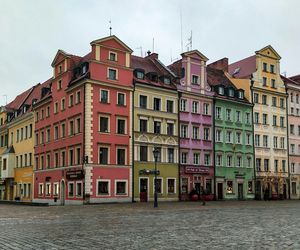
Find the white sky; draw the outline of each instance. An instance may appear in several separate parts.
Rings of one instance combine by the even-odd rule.
[[[147,50],[152,50],[152,42],[155,38],[155,52],[159,54],[159,59],[167,65],[171,63],[171,58],[176,59],[181,55],[180,8],[182,12],[183,41],[184,49],[192,29],[193,34],[193,49],[197,49],[209,58],[209,63],[224,57],[228,57],[230,63],[254,54],[255,51],[271,44],[282,57],[281,64],[281,72],[287,72],[288,76],[300,74],[300,68],[297,60],[300,56],[300,0],[172,0],[168,1],[160,0],[100,0],[0,0],[0,105],[5,105],[5,94],[9,103],[18,94],[36,84],[44,81],[51,77],[52,72],[51,63],[58,49],[62,49],[69,53],[82,56],[90,51],[90,42],[109,35],[109,20],[112,20],[113,34],[117,36],[134,50],[134,54],[141,55],[141,50],[137,47],[142,47],[144,55]]]

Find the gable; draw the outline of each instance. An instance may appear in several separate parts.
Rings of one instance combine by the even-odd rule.
[[[182,53],[182,56],[186,56],[191,57],[198,60],[205,61],[205,62],[209,60],[207,57],[197,50],[193,50],[188,52]]]
[[[55,57],[52,62],[51,65],[53,67],[55,66],[57,62],[60,62],[65,59],[65,58],[70,56],[69,54],[62,50],[58,50]]]
[[[264,56],[269,57],[273,59],[280,60],[281,58],[280,56],[271,45],[269,45],[265,47],[258,51],[256,51],[256,55],[257,54]]]
[[[91,42],[91,45],[99,44],[100,45],[110,47],[124,51],[131,53],[133,52],[129,47],[118,38],[117,37],[113,35],[108,37],[96,40]]]

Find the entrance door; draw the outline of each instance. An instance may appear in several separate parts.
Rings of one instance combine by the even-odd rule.
[[[195,183],[195,189],[198,195],[201,194],[201,184],[199,183]]]
[[[238,198],[239,200],[243,200],[243,185],[244,184],[240,183],[238,185]]]
[[[224,199],[223,198],[223,183],[218,183],[217,187],[218,193],[218,197],[216,197],[220,200]]]
[[[62,179],[61,184],[61,188],[60,199],[61,197],[60,201],[61,199],[61,205],[65,205],[65,183]]]
[[[286,199],[287,199],[287,188],[286,184],[283,184],[283,198]]]
[[[143,202],[147,202],[148,200],[148,178],[140,178],[140,201]]]

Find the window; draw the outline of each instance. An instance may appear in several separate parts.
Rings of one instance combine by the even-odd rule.
[[[182,138],[187,138],[188,136],[188,126],[186,125],[181,125],[180,136]]]
[[[145,132],[146,134],[147,130],[147,125],[148,121],[143,119],[140,119],[140,132]]]
[[[273,146],[276,150],[278,147],[278,138],[279,137],[275,136],[273,138]]]
[[[276,88],[276,84],[275,79],[271,79],[271,86],[272,88]]]
[[[198,113],[199,109],[199,103],[197,101],[193,101],[192,104],[192,113]]]
[[[125,106],[125,94],[123,93],[118,93],[117,96],[118,100],[117,98],[117,104],[121,106]]]
[[[144,72],[138,71],[136,71],[136,77],[139,79],[144,79]]]
[[[251,123],[250,120],[250,113],[246,113],[245,116],[246,114],[246,124],[250,124]]]
[[[242,165],[242,157],[241,156],[237,156],[236,161],[237,159],[236,164],[236,166],[239,167],[243,166]]]
[[[59,167],[59,154],[56,152],[54,155],[54,157],[55,167]]]
[[[268,147],[268,136],[267,135],[263,135],[263,147]]]
[[[49,127],[46,131],[46,142],[50,142],[51,138],[50,132],[50,128]]]
[[[226,109],[226,119],[227,121],[231,121],[231,109]]]
[[[216,165],[218,166],[222,166],[222,155],[218,154],[216,156]]]
[[[97,192],[98,195],[109,195],[110,184],[109,181],[98,181],[98,185]]]
[[[295,108],[291,107],[291,114],[294,114],[294,109]]]
[[[161,162],[161,148],[160,147],[156,147],[158,153],[157,156],[157,162]],[[154,160],[154,157],[153,158]]]
[[[231,155],[227,155],[227,165],[228,167],[232,167],[232,156]]]
[[[203,106],[203,114],[205,115],[209,115],[210,114],[209,110],[210,106],[208,103],[204,103]]]
[[[272,97],[272,106],[276,107],[277,105],[277,98],[276,97]]]
[[[69,182],[68,185],[68,197],[74,197],[74,183],[73,182]]]
[[[39,190],[38,194],[39,196],[43,196],[44,188],[44,187],[43,183],[39,183]]]
[[[290,134],[294,135],[294,125],[292,124],[290,124]]]
[[[74,97],[72,93],[69,97],[69,107],[72,107],[74,104]]]
[[[174,149],[172,148],[168,148],[168,163],[174,163]]]
[[[188,178],[181,178],[181,193],[187,194],[189,190],[188,189]]]
[[[154,133],[156,134],[160,134],[161,132],[161,122],[159,121],[154,121]]]
[[[230,131],[226,131],[226,142],[228,143],[232,143],[232,132]]]
[[[53,196],[58,196],[59,192],[59,183],[54,183],[53,186]]]
[[[127,193],[127,182],[125,181],[116,181],[116,195],[126,195]]]
[[[82,119],[78,118],[76,120],[77,127],[76,125],[76,133],[80,133],[81,131],[81,120]]]
[[[249,168],[253,167],[251,166],[252,158],[248,156],[247,159],[247,167]]]
[[[224,95],[224,87],[220,86],[219,86],[218,90],[218,94],[223,95]]]
[[[205,166],[209,166],[210,164],[210,154],[204,154],[204,164]]]
[[[109,148],[107,147],[100,147],[99,152],[99,163],[105,165],[109,164],[108,163],[108,160]]]
[[[271,64],[270,67],[270,71],[271,73],[275,73],[274,67],[275,66]]]
[[[208,128],[204,128],[204,135],[203,139],[206,140],[210,140],[210,129]]]
[[[69,134],[70,136],[74,135],[74,121],[72,120],[70,121],[69,122]]]
[[[51,183],[46,183],[46,196],[50,196],[51,194]]]
[[[71,149],[69,151],[69,164],[71,167],[74,163],[74,151],[75,150]]]
[[[300,95],[296,94],[296,103],[299,104],[299,96]]]
[[[168,178],[167,181],[167,193],[169,194],[173,194],[177,193],[175,192],[176,188],[174,187],[176,186],[175,183],[175,179]]]
[[[58,126],[55,126],[54,129],[54,138],[56,141],[59,137],[59,132],[58,134],[59,129],[58,131]]]
[[[187,111],[187,100],[185,99],[181,99],[180,102],[180,111]]]
[[[58,102],[57,102],[55,103],[54,104],[54,114],[58,113]]]
[[[284,125],[284,117],[280,117],[280,127],[284,127],[285,123]]]
[[[80,148],[76,148],[76,163],[77,165],[81,164],[81,149]]]
[[[76,93],[76,103],[80,103],[81,101],[81,93],[82,92],[78,91]]]
[[[57,90],[61,90],[62,88],[62,80],[60,80],[62,79],[58,80],[57,85]]]
[[[238,91],[238,98],[240,99],[244,99],[244,92],[242,91]]]
[[[171,135],[170,136],[174,135],[174,124],[172,123],[167,123],[167,135]]]
[[[193,130],[192,139],[199,139],[199,127],[197,127],[193,126]]]
[[[146,110],[147,106],[147,96],[141,95],[140,94],[139,100],[140,108],[145,108]]]
[[[66,155],[65,151],[62,151],[61,154],[61,166],[65,166],[66,164]]]
[[[146,146],[140,146],[140,161],[144,161],[147,162],[148,160],[148,147]]]
[[[231,181],[227,181],[227,193],[231,194],[232,192],[233,194],[233,182]]]
[[[66,132],[65,123],[64,123],[62,124],[61,125],[61,136],[63,139],[66,135]],[[71,132],[71,127],[70,130]]]
[[[116,53],[112,52],[109,52],[109,60],[114,61],[116,61],[117,57]]]
[[[262,103],[263,105],[267,105],[267,95],[262,95]]]
[[[187,162],[188,155],[187,152],[182,152],[181,155],[181,162],[182,164],[186,164]]]
[[[256,158],[256,169],[257,171],[261,171],[261,159],[260,158]]]
[[[284,108],[285,107],[284,102],[284,98],[280,98],[280,108]]]
[[[109,118],[107,117],[100,117],[100,132],[104,133],[108,133],[109,131]]]
[[[216,107],[216,113],[215,111],[216,115],[216,119],[222,119],[221,116],[221,107]]]
[[[236,111],[236,122],[241,122],[241,112],[240,111]]]
[[[248,193],[253,193],[253,182],[252,181],[248,181]]]
[[[278,160],[274,160],[274,171],[277,172],[278,172]]]
[[[260,135],[257,135],[256,133],[255,138],[255,145],[256,147],[260,147]]]
[[[76,197],[81,197],[82,195],[82,182],[76,182]]]
[[[258,93],[254,93],[254,103],[259,103],[259,94]]]
[[[192,75],[192,84],[199,84],[199,76],[195,75]]]
[[[265,77],[263,77],[263,86],[267,86],[267,78]]]
[[[220,130],[216,130],[216,142],[222,142],[222,131]]]
[[[241,144],[241,132],[236,132],[236,142],[237,144]]]
[[[167,100],[167,112],[172,113],[173,113],[173,110],[174,102],[170,100]]]
[[[292,182],[292,194],[295,195],[296,195],[296,182]]]
[[[269,159],[264,159],[264,171],[269,171]]]
[[[291,163],[291,173],[295,173],[295,163]]]
[[[108,103],[109,101],[109,92],[106,90],[101,90],[100,93],[100,102],[103,103]]]
[[[268,124],[268,119],[267,114],[263,114],[263,125],[268,125],[267,122]]]
[[[246,134],[246,145],[251,145],[251,134]]]
[[[273,126],[277,126],[277,116],[275,115],[273,115]]]
[[[282,160],[282,172],[286,172],[286,160]]]
[[[120,134],[125,134],[126,132],[126,121],[123,119],[121,119],[117,118],[117,133]]]
[[[65,99],[64,97],[61,101],[61,111],[64,111],[65,109]]]
[[[153,110],[158,111],[162,110],[161,109],[161,99],[157,98],[154,98],[153,105]]]
[[[122,148],[118,148],[117,151],[117,164],[120,165],[125,165],[125,156],[126,150]]]
[[[117,70],[113,69],[108,69],[108,79],[113,80],[117,80]]]
[[[200,154],[198,153],[194,153],[193,156],[193,164],[195,165],[199,165],[200,163]]]
[[[267,63],[263,63],[263,71],[266,72],[267,72]]]
[[[47,154],[46,159],[46,168],[50,168],[50,154]]]

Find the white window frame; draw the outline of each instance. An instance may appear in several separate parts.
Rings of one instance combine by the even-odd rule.
[[[44,192],[44,183],[39,183],[38,195],[39,197],[43,196]],[[40,189],[42,191],[40,194]]]
[[[75,193],[76,197],[80,197],[78,198],[83,197],[83,182],[81,181],[76,181],[76,186]],[[78,195],[77,183],[78,185],[80,182],[81,186],[81,195]]]
[[[126,106],[126,93],[122,92],[117,92],[117,104],[120,106]],[[119,97],[118,99],[119,95],[120,94],[124,95],[124,105],[120,104],[119,103]]]
[[[120,196],[120,197],[124,196],[128,196],[128,180],[124,179],[115,179],[114,186],[115,194],[114,192],[115,196]],[[125,182],[125,193],[123,194],[118,194],[117,191],[117,182]]]
[[[75,182],[73,181],[69,182],[68,183],[68,189],[67,196],[68,198],[72,198],[76,197],[75,194]],[[69,195],[70,185],[71,184],[73,184],[73,195],[71,196]]]
[[[123,146],[116,146],[116,156],[115,160],[116,158],[115,162],[117,166],[118,165],[118,161],[117,156],[118,158],[118,149],[124,149],[125,151],[125,164],[124,164],[126,167],[127,163],[127,147]]]
[[[99,133],[109,134],[111,130],[110,125],[110,115],[104,114],[102,114],[102,113],[98,115],[98,119],[99,123],[98,123],[99,125],[99,130],[98,128]],[[108,118],[108,130],[107,132],[103,132],[100,130],[101,128],[100,121],[101,117]]]
[[[107,70],[107,79],[114,81],[117,81],[119,79],[118,74],[118,69],[110,67],[108,67]],[[109,71],[112,70],[116,71],[116,79],[113,79],[109,78]]]
[[[53,195],[54,197],[58,197],[59,195],[59,182],[54,182],[53,185]],[[55,189],[55,187],[57,184],[57,189]],[[57,194],[56,192],[57,190]]]
[[[109,179],[97,179],[96,184],[97,182],[96,187],[96,196],[98,197],[105,196],[103,197],[110,196],[111,196],[111,180]],[[108,194],[99,194],[98,191],[100,181],[101,182],[108,182]]]
[[[176,178],[173,178],[169,177],[171,178],[166,178],[166,185],[167,189],[166,190],[167,194],[176,194],[176,188],[177,190],[176,186],[177,182],[176,184]],[[174,180],[174,193],[169,193],[168,188],[169,190],[168,180]]]
[[[106,89],[100,88],[99,93],[99,102],[102,103],[106,104],[110,104],[110,90]],[[102,102],[101,97],[102,90],[103,91],[107,91],[108,94],[107,97],[108,95],[107,102]]]

